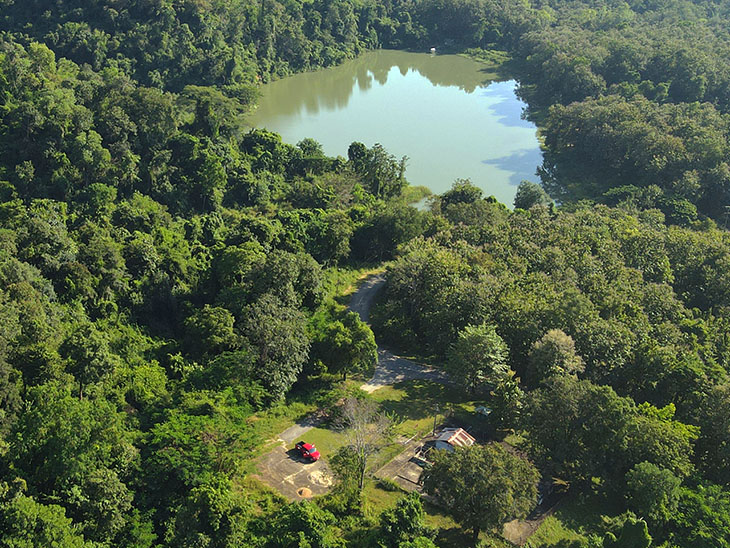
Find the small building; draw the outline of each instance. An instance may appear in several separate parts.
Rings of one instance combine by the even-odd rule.
[[[467,447],[472,446],[475,442],[475,438],[463,429],[461,428],[444,428],[435,441],[433,447],[436,449],[444,449],[452,452],[457,447]]]

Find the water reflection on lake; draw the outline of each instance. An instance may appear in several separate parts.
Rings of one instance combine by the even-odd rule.
[[[494,76],[484,65],[460,56],[423,54],[384,50],[369,53],[338,67],[297,75],[266,85],[258,109],[248,120],[255,127],[265,127],[281,134],[286,142],[295,143],[308,136],[321,142],[327,155],[345,155],[350,142],[359,141],[371,146],[378,141],[396,156],[408,156],[407,178],[413,184],[425,185],[438,194],[447,190],[456,178],[469,178],[490,195],[511,206],[517,184],[523,179],[536,180],[535,171],[541,160],[535,126],[519,117],[524,106],[514,94],[515,81],[493,82]]]

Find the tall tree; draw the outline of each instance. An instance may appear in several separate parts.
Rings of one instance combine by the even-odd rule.
[[[724,472],[730,469],[730,383],[725,383],[711,389],[705,396],[699,410],[700,437],[697,441],[697,452],[702,466],[707,476],[720,483],[730,484],[730,476]]]
[[[534,206],[547,206],[553,203],[549,196],[539,184],[525,180],[520,182],[514,200],[514,207],[520,209],[528,210]]]
[[[425,513],[420,496],[416,491],[400,498],[394,507],[384,511],[380,517],[380,525],[383,542],[386,546],[398,547],[405,542],[412,542],[421,537],[428,537],[430,532],[425,523]]]
[[[234,329],[234,316],[225,308],[206,305],[201,309],[196,309],[185,321],[185,329],[187,337],[186,343],[189,350],[193,356],[200,357],[213,356],[221,352],[237,348],[240,343],[239,338]]]
[[[31,497],[21,494],[12,495],[10,487],[4,483],[0,483],[0,545],[9,547],[62,546],[66,548],[89,548],[93,544],[85,542],[83,537],[70,519],[66,517],[64,510],[61,506],[41,504]]]
[[[76,379],[79,385],[79,397],[82,398],[86,387],[99,382],[110,376],[120,362],[119,357],[112,353],[106,336],[91,324],[87,324],[76,329],[60,348],[61,353],[69,360],[69,369]]]
[[[348,374],[362,373],[375,365],[378,359],[377,346],[373,333],[369,326],[360,320],[359,316],[352,311],[343,313],[338,320],[333,320],[329,315],[322,319],[328,323],[324,325],[316,325],[313,344],[313,354],[321,359],[327,367],[328,371],[341,373],[343,381],[347,379]]]
[[[276,513],[265,546],[269,548],[298,548],[304,546],[309,546],[321,548],[341,548],[345,546],[345,542],[335,525],[336,521],[334,516],[328,511],[322,509],[313,502],[300,502],[285,505]]]
[[[291,387],[298,377],[309,354],[310,341],[306,331],[306,325],[302,313],[284,303],[274,295],[266,294],[247,309],[242,333],[259,352],[257,376],[275,399],[281,398]]]
[[[553,473],[569,480],[582,480],[615,472],[616,463],[620,462],[624,434],[628,423],[635,415],[635,409],[632,401],[620,397],[609,387],[595,385],[588,381],[579,381],[569,377],[553,377],[542,388],[529,392],[524,426],[530,434],[531,453],[540,463]]]
[[[364,487],[365,477],[368,465],[372,457],[379,452],[392,433],[393,421],[387,414],[380,410],[378,404],[373,401],[365,399],[347,398],[340,409],[339,426],[343,429],[348,450],[355,456],[356,470],[360,492]]]
[[[576,353],[573,338],[558,329],[552,329],[532,345],[528,358],[529,362],[528,380],[532,386],[536,386],[543,380],[555,375],[574,375],[583,371],[585,366],[581,357]]]
[[[465,384],[469,392],[473,393],[481,385],[486,382],[496,383],[508,375],[509,369],[507,363],[508,349],[506,344],[496,331],[494,325],[482,324],[477,326],[469,325],[460,331],[457,339],[449,351],[447,359],[447,370],[453,379]]]
[[[432,466],[424,472],[423,483],[426,492],[437,497],[454,519],[466,528],[471,529],[473,544],[477,546],[480,531],[494,529],[509,519],[524,517],[536,504],[539,473],[531,463],[510,453],[497,443],[484,446],[459,447],[453,452],[442,450],[435,453]]]
[[[628,517],[620,530],[618,538],[609,532],[603,539],[603,548],[649,548],[652,542],[652,538],[649,534],[646,522],[642,519],[637,519],[632,517]]]
[[[681,479],[677,478],[671,471],[661,468],[649,462],[643,462],[634,466],[626,475],[626,493],[629,508],[640,516],[644,517],[654,524],[661,525],[667,522],[676,512],[679,498],[679,490],[681,483]]]

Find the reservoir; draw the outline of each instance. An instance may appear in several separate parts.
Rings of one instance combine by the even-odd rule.
[[[435,55],[379,49],[336,67],[289,77],[263,86],[258,109],[247,119],[251,125],[280,133],[285,142],[294,144],[308,136],[320,142],[328,156],[346,156],[350,142],[359,141],[370,147],[378,142],[397,158],[408,156],[406,176],[410,184],[426,186],[435,193],[446,192],[456,178],[467,178],[484,190],[485,196],[493,195],[511,208],[517,186],[522,179],[537,181],[536,170],[542,159],[535,126],[520,117],[524,104],[515,96],[515,81],[499,81],[488,65],[457,55]]]

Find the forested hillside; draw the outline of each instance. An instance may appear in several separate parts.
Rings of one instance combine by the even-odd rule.
[[[143,84],[178,91],[188,84],[223,86],[250,83],[303,70],[332,65],[353,57],[367,48],[386,47],[424,47],[432,42],[447,39],[465,40],[470,44],[514,42],[520,31],[528,26],[533,10],[521,3],[479,2],[468,3],[351,1],[345,0],[326,1],[228,0],[213,2],[143,0],[96,2],[92,8],[86,2],[59,2],[2,0],[1,29],[45,43],[60,55],[98,70],[110,66],[119,67]]]
[[[730,463],[727,452],[729,351],[727,306],[729,297],[725,264],[730,256],[728,232],[712,228],[698,231],[666,226],[660,211],[648,211],[638,215],[604,207],[584,206],[573,212],[552,212],[543,205],[510,213],[504,206],[480,199],[478,189],[458,188],[442,196],[438,207],[450,224],[432,237],[413,240],[389,269],[387,295],[378,315],[379,335],[413,348],[424,348],[440,357],[454,378],[471,390],[491,384],[493,413],[498,427],[525,432],[525,446],[543,471],[579,485],[601,478],[606,494],[617,491],[626,497],[627,507],[648,520],[656,542],[670,540],[669,546],[710,546],[728,546],[728,512],[726,488]],[[650,496],[638,492],[654,481],[661,483]],[[503,344],[507,354],[501,362],[491,356]],[[720,505],[713,508],[709,500],[697,506],[708,495]],[[493,336],[483,326],[496,326]],[[473,357],[477,347],[485,358]],[[691,514],[698,525],[686,521]]]
[[[535,2],[531,4],[512,0],[466,0],[293,2],[233,0],[217,2],[143,1],[82,3],[3,0],[0,27],[26,46],[32,41],[44,43],[58,55],[98,71],[113,69],[146,86],[191,96],[205,104],[230,100],[245,108],[256,100],[254,84],[295,72],[336,64],[372,47],[421,48],[445,44],[456,50],[472,48],[507,50],[515,59],[511,70],[520,82],[519,91],[529,104],[529,115],[540,124],[546,153],[540,176],[553,197],[564,202],[587,198],[612,205],[625,202],[644,208],[659,207],[673,224],[688,224],[704,214],[725,223],[726,206],[730,205],[730,168],[728,164],[728,113],[730,106],[730,41],[727,25],[728,2]],[[215,86],[215,93],[197,87]]]
[[[241,133],[237,117],[244,107],[211,89],[177,95],[140,85],[118,70],[82,68],[34,42],[26,47],[7,39],[0,60],[2,194],[1,219],[2,356],[0,377],[2,478],[0,524],[5,546],[29,545],[190,546],[203,542],[234,546],[245,538],[270,538],[267,522],[248,525],[256,517],[232,482],[245,477],[247,459],[264,439],[247,417],[276,405],[298,379],[327,370],[336,375],[364,360],[356,351],[375,353],[371,332],[357,319],[332,306],[334,264],[390,256],[398,244],[423,231],[427,216],[393,200],[405,183],[399,163],[382,149],[353,145],[352,160],[325,158],[314,140],[291,146],[267,131]],[[351,360],[343,364],[341,353],[350,351]]]
[[[727,2],[525,2],[513,0],[327,1],[128,1],[80,2],[0,0],[0,502],[0,546],[141,547],[322,546],[433,546],[418,498],[402,498],[397,507],[375,517],[358,509],[359,495],[340,489],[317,504],[290,504],[248,483],[261,443],[296,409],[331,406],[347,389],[339,378],[371,367],[376,349],[371,329],[334,301],[352,270],[388,263],[387,288],[376,312],[377,336],[442,363],[468,394],[488,399],[498,436],[514,433],[543,475],[563,480],[574,495],[592,491],[614,504],[614,522],[587,525],[573,546],[615,546],[622,527],[644,517],[657,547],[730,547],[730,278],[730,237],[725,229],[729,190],[730,72]],[[368,48],[445,46],[484,56],[502,51],[545,141],[541,179],[557,206],[536,185],[522,185],[514,213],[463,181],[422,210],[410,206],[404,163],[380,147],[352,143],[346,157],[328,158],[312,138],[292,146],[268,131],[243,129],[262,81],[338,63]],[[490,361],[469,361],[471,344],[490,351]]]

